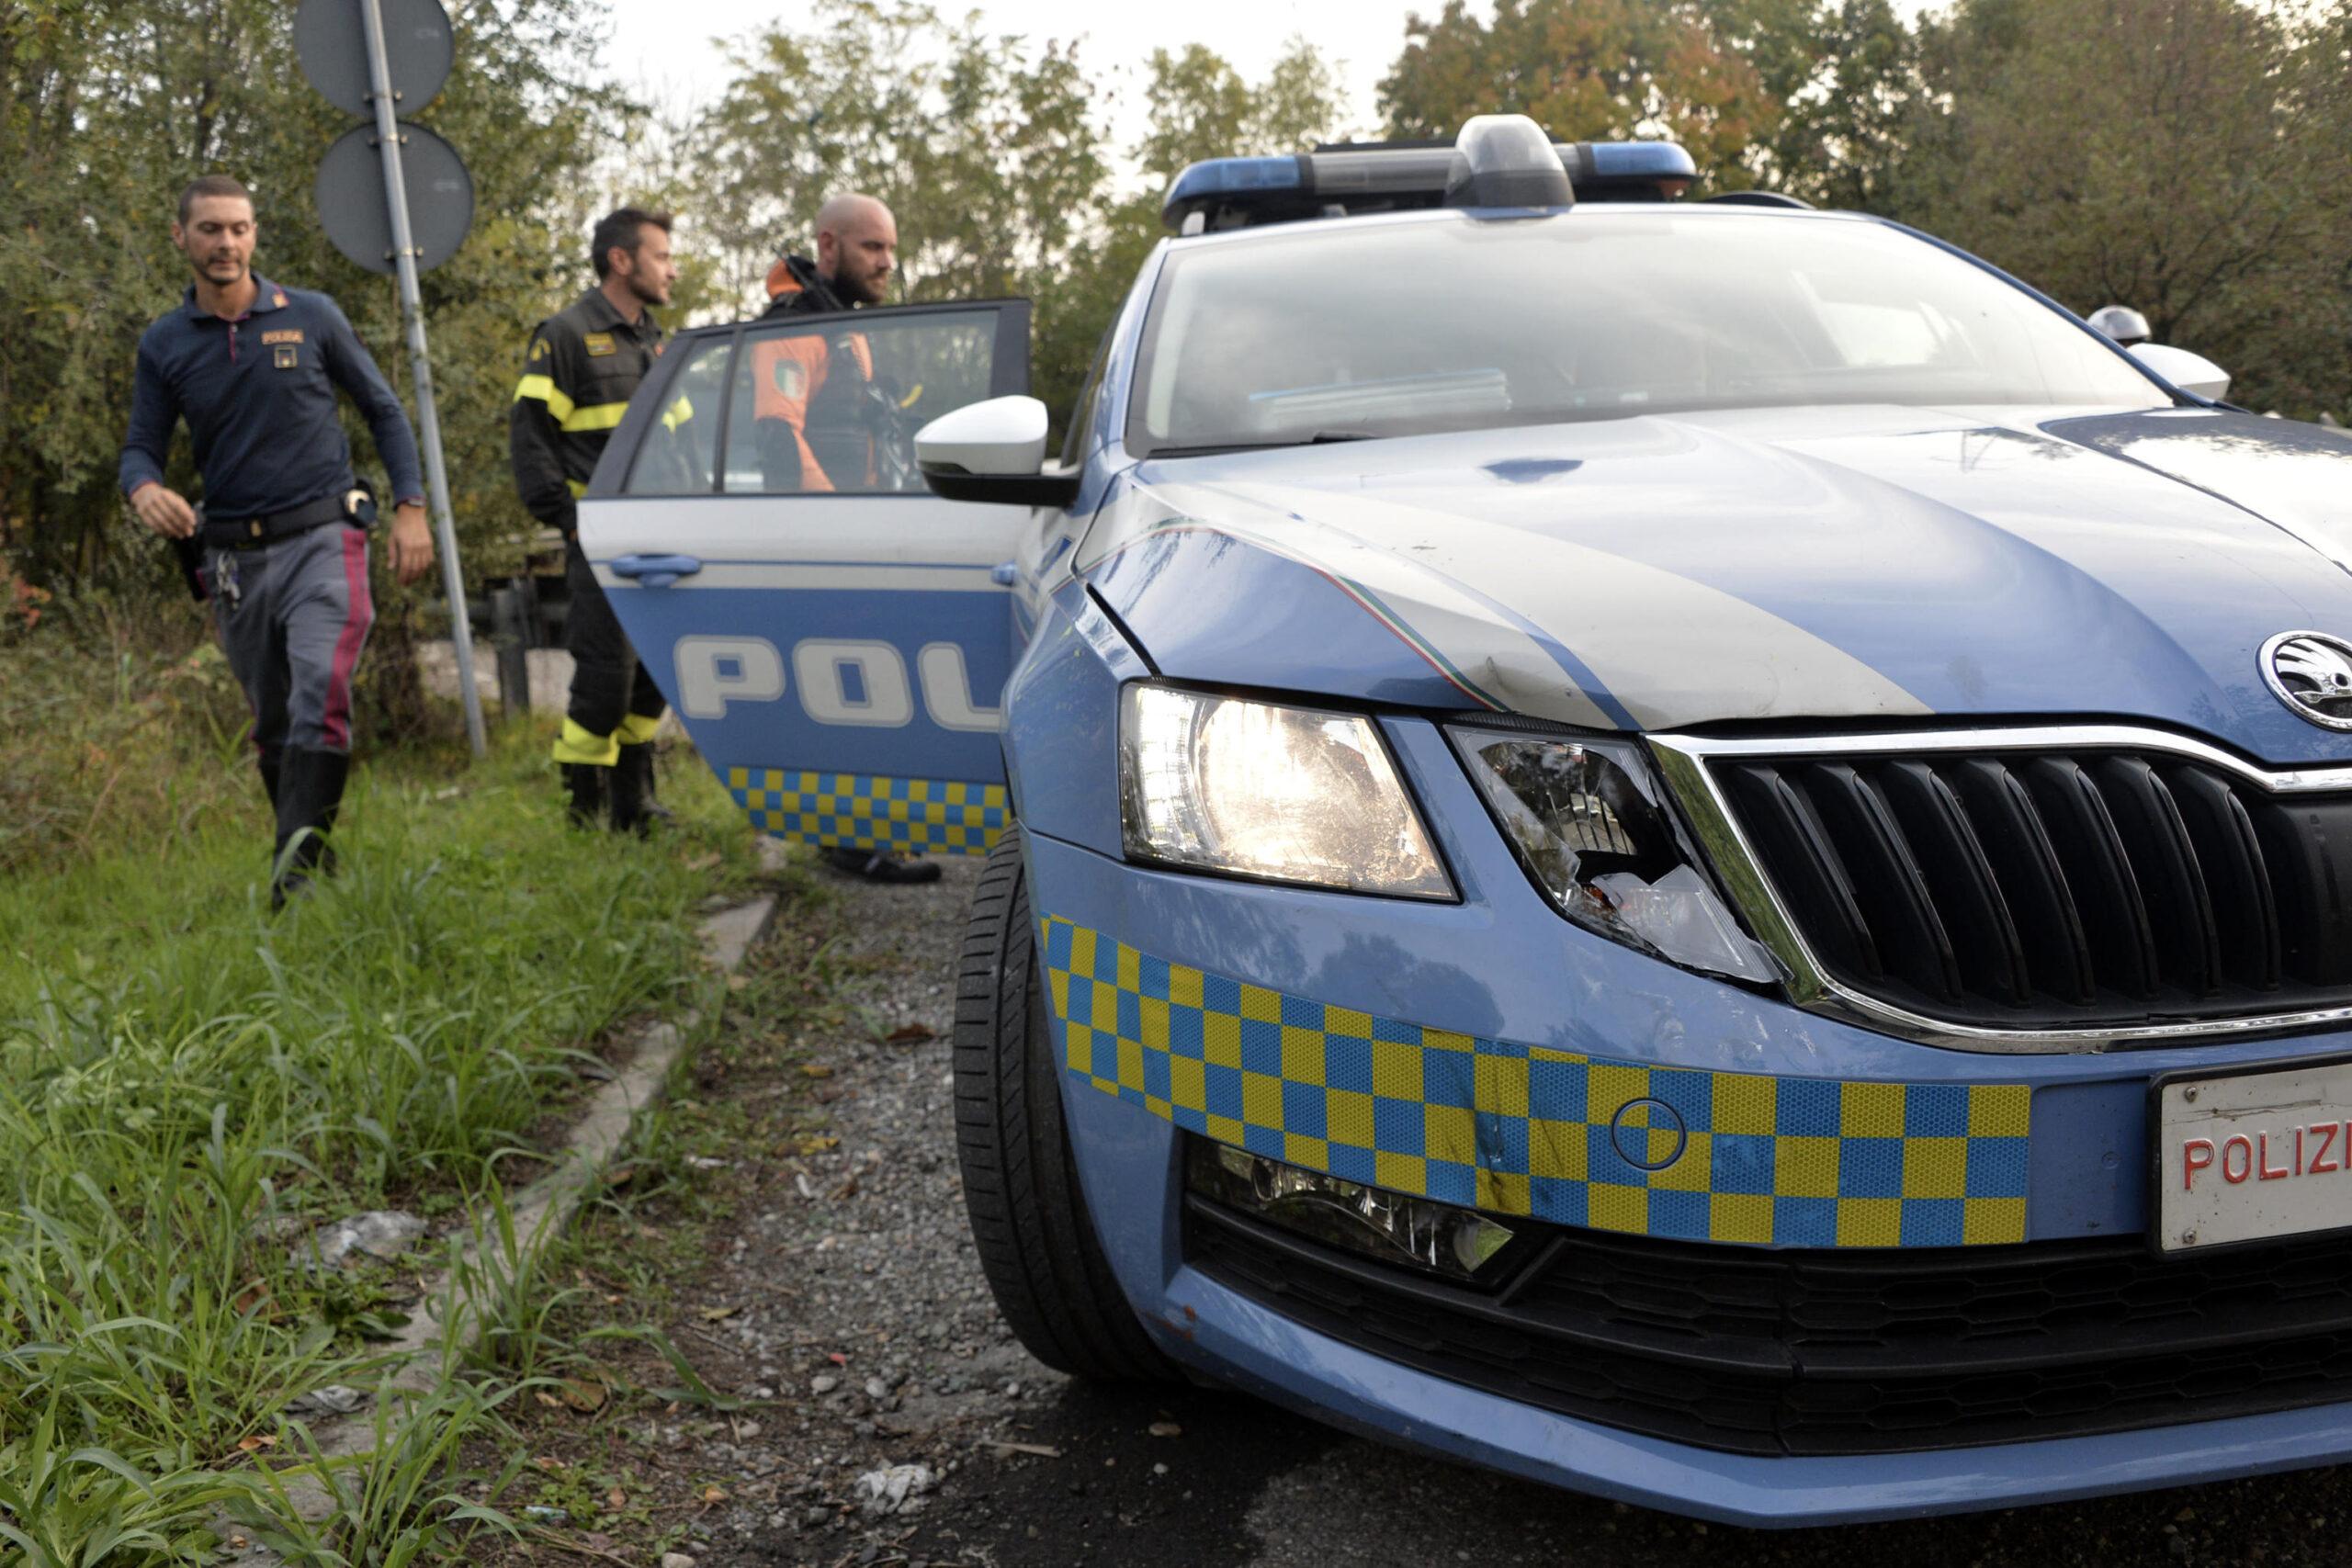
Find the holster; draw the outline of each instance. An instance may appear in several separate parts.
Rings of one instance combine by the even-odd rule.
[[[182,538],[167,538],[177,568],[193,599],[199,604],[210,598],[209,574],[205,569],[203,546],[197,536]]]

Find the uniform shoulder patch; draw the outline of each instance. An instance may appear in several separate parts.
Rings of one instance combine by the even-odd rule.
[[[583,340],[587,354],[593,356],[611,355],[616,352],[616,346],[613,335],[608,333],[594,333],[585,334]]]
[[[549,346],[543,335],[533,340],[527,358],[530,362],[535,363],[547,359],[550,352]]]

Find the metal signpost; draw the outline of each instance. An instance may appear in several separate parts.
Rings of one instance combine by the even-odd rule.
[[[403,100],[419,107],[437,93],[450,69],[455,51],[441,0],[303,0],[295,27],[298,58],[314,87],[346,112],[373,115],[374,128],[357,127],[336,143],[322,162],[316,187],[322,220],[339,250],[365,268],[396,275],[414,379],[423,455],[452,624],[452,637],[469,744],[478,758],[487,748],[429,360],[418,276],[454,254],[471,221],[471,181],[456,152],[431,132],[399,122],[394,104]],[[369,141],[379,158],[383,206],[361,197],[367,184],[351,176],[367,163]],[[414,153],[422,202],[413,209],[403,146]]]

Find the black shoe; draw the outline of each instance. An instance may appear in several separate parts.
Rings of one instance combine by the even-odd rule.
[[[876,883],[889,885],[911,885],[936,882],[942,875],[940,865],[929,860],[904,860],[887,852],[843,846],[823,850],[824,860],[835,870]]]
[[[601,826],[605,816],[608,775],[612,770],[590,764],[566,763],[560,765],[561,777],[569,796],[567,817],[573,827],[594,830]]]
[[[668,826],[673,815],[655,799],[655,771],[654,742],[620,745],[619,759],[610,779],[610,815],[613,829],[645,835],[653,828]]]
[[[333,875],[336,866],[330,840],[348,776],[349,760],[345,753],[304,747],[286,747],[281,752],[277,773],[276,843],[273,854],[272,911],[282,908],[288,899],[306,890],[314,876]]]

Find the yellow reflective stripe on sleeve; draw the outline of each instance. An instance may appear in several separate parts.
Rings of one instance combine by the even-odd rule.
[[[694,418],[694,412],[689,399],[683,395],[671,405],[662,417],[664,427],[674,433],[680,425]]]
[[[542,401],[547,405],[551,415],[569,428],[568,422],[574,412],[574,400],[555,387],[551,378],[545,375],[531,374],[522,378],[514,394],[514,401],[528,398]]]
[[[612,429],[620,423],[628,405],[626,401],[588,405],[571,409],[560,417],[561,429],[568,433]]]
[[[618,762],[618,741],[615,736],[598,736],[567,717],[552,749],[552,759],[560,763],[611,767]]]
[[[588,487],[585,482],[575,479],[567,479],[565,482],[570,492],[574,499],[583,497]]]
[[[620,745],[638,745],[650,742],[657,737],[660,722],[659,715],[651,716],[631,714],[625,716],[616,737]]]

